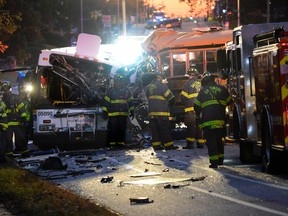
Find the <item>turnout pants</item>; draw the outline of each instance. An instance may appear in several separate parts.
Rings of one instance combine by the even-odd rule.
[[[187,145],[193,145],[193,143],[196,139],[198,144],[202,144],[203,146],[204,142],[202,131],[197,125],[196,122],[196,116],[195,112],[186,112],[185,115],[184,122],[187,127],[186,132],[186,137]]]
[[[225,130],[222,128],[212,129],[204,128],[204,136],[206,140],[206,144],[208,149],[209,160],[212,165],[214,165],[223,164],[224,158],[224,143],[222,139],[223,138],[225,134]]]
[[[128,117],[126,116],[110,116],[108,122],[108,144],[111,145],[109,146],[118,144],[119,145],[125,145],[125,138],[127,122]]]
[[[167,147],[173,145],[173,140],[172,135],[171,126],[170,122],[168,118],[159,117],[149,118],[149,125],[151,130],[152,136],[152,146],[158,146],[163,145],[161,146]]]
[[[6,147],[5,138],[5,133],[4,131],[0,131],[0,162],[5,160],[5,145]]]

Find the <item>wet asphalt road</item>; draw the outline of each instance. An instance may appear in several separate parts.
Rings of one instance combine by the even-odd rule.
[[[239,147],[236,143],[225,145],[225,165],[215,169],[208,168],[207,148],[186,150],[180,149],[186,142],[176,140],[176,145],[181,146],[179,150],[159,151],[154,152],[153,148],[114,151],[104,150],[92,151],[86,154],[80,154],[60,153],[62,162],[68,165],[67,171],[37,171],[42,178],[71,191],[98,204],[103,205],[123,215],[137,216],[150,215],[222,215],[288,215],[288,175],[273,176],[262,172],[259,164],[248,165],[241,164],[239,160]],[[131,202],[131,198],[142,198],[147,203],[137,203]],[[74,175],[65,175],[73,171]],[[84,171],[77,174],[74,171]],[[33,170],[33,165],[29,169]]]

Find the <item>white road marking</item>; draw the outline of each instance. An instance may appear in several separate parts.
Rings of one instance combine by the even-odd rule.
[[[219,194],[218,193],[210,192],[206,190],[191,186],[188,186],[188,188],[192,188],[190,189],[203,193],[208,194],[212,196],[227,200],[233,202],[250,207],[274,214],[284,216],[288,216],[288,213],[283,212],[275,210],[261,206],[247,202],[243,201],[230,197]]]
[[[203,193],[208,194],[212,196],[227,200],[242,205],[261,210],[267,212],[275,214],[275,215],[288,216],[288,213],[283,212],[265,207],[240,200],[217,193],[208,191],[200,188],[189,185],[188,188]],[[288,190],[288,188],[286,187],[268,183],[263,182],[243,177],[242,177],[227,173],[223,173],[219,168],[218,170],[214,172],[218,172],[224,175],[246,181],[252,182],[254,183],[263,185],[280,189]],[[192,165],[190,164],[192,163],[183,161],[173,158],[174,161],[187,165]],[[214,171],[213,169],[204,167],[202,166],[195,166],[194,164],[195,167],[206,170],[211,171],[209,172]],[[109,159],[119,164],[124,165],[126,163],[122,163],[114,159],[109,157]],[[168,158],[168,156],[163,154],[158,154],[158,155],[164,158]],[[139,170],[134,168],[133,168],[135,170]]]

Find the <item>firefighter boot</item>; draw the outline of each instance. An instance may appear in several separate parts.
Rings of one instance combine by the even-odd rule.
[[[205,143],[205,139],[198,139],[197,142],[197,148],[204,148]]]
[[[182,148],[185,149],[194,149],[194,142],[196,141],[190,142],[192,141],[187,141],[187,145]]]

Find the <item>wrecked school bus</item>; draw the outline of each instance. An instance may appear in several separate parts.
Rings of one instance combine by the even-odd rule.
[[[106,130],[107,120],[102,119],[101,101],[107,89],[110,85],[111,75],[121,66],[112,61],[108,53],[100,46],[101,40],[99,36],[85,34],[81,33],[78,38],[76,47],[57,48],[48,50],[42,50],[39,56],[38,66],[35,71],[27,76],[26,79],[31,81],[33,88],[31,95],[31,107],[33,119],[33,143],[43,149],[54,147],[68,146],[73,147],[84,143],[88,146],[99,148],[106,146]]]
[[[192,66],[196,68],[201,73],[208,71],[212,73],[217,71],[217,50],[220,48],[225,46],[226,42],[232,40],[232,30],[222,30],[222,27],[215,27],[199,28],[195,29],[191,32],[181,32],[170,29],[159,29],[150,34],[142,44],[143,48],[148,54],[150,56],[154,58],[156,62],[158,70],[165,78],[168,83],[168,86],[175,96],[176,100],[175,106],[171,110],[171,119],[178,127],[184,120],[184,105],[181,104],[180,98],[180,94],[185,83],[188,79],[186,75],[187,70]]]

